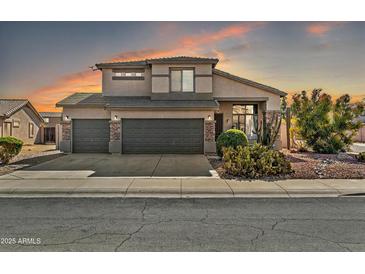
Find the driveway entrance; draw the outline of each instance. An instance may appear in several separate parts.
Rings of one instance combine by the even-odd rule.
[[[93,171],[91,177],[139,177],[143,176],[154,177],[179,177],[202,176],[213,176],[211,172],[213,169],[205,155],[172,155],[167,154],[153,155],[117,155],[94,153],[96,154],[72,154],[61,157],[27,169],[29,171]]]

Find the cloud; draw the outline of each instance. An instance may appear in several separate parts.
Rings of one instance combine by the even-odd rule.
[[[323,36],[334,29],[344,24],[344,22],[314,22],[307,25],[306,30],[307,33],[313,36]]]
[[[216,32],[208,33],[197,35],[186,36],[180,40],[181,44],[185,47],[193,48],[197,48],[203,45],[214,43],[227,39],[232,38],[243,37],[248,33],[264,25],[266,23],[260,22],[258,23],[242,23],[231,25],[220,30]]]
[[[101,83],[100,78],[101,73],[99,72],[89,70],[87,71],[79,72],[67,75],[59,79],[52,85],[46,86],[39,89],[35,90],[30,94],[29,98],[33,104],[34,104],[38,111],[55,111],[55,103],[68,96],[76,92],[100,92],[101,88]]]
[[[241,44],[226,48],[222,49],[221,51],[225,52],[227,54],[240,54],[245,51],[251,48],[251,45],[248,43],[243,43],[245,44]]]
[[[227,26],[222,28],[217,31],[207,32],[197,35],[187,35],[180,38],[168,48],[162,49],[146,48],[144,49],[121,52],[110,56],[103,62],[110,62],[127,61],[181,55],[201,55],[219,58],[222,65],[229,62],[222,50],[214,50],[204,53],[202,46],[211,45],[227,39],[241,38],[250,32],[264,25],[266,23],[259,23],[249,22],[247,23],[239,23]],[[55,81],[53,85],[47,86],[33,91],[29,97],[32,101],[39,111],[52,111],[55,107],[55,103],[70,95],[75,92],[101,92],[101,73],[98,71],[86,70],[66,75]]]

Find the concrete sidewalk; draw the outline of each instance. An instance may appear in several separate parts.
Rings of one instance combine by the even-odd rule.
[[[146,197],[173,198],[206,198],[217,197],[217,198],[238,197],[336,197],[344,195],[354,194],[358,195],[365,194],[365,180],[330,179],[306,180],[298,180],[262,181],[261,180],[247,181],[227,180],[216,178],[94,178],[66,178],[60,179],[48,178],[26,179],[7,176],[0,179],[0,197],[127,197]]]

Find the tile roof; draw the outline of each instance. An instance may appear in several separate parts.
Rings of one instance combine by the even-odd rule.
[[[22,108],[26,106],[31,110],[26,110],[30,116],[34,119],[38,119],[40,123],[41,122],[45,122],[44,121],[42,117],[30,102],[26,99],[0,99],[0,117],[3,117],[7,118],[9,117]]]
[[[215,74],[232,80],[258,88],[264,90],[277,94],[281,96],[285,96],[288,94],[285,92],[280,90],[263,84],[250,80],[231,74],[217,69],[213,69],[213,74]]]
[[[145,66],[149,64],[194,64],[192,63],[199,64],[211,64],[214,66],[220,61],[216,58],[194,57],[188,56],[175,56],[173,57],[156,58],[140,60],[123,62],[119,62],[99,63],[95,65],[98,69],[114,67],[121,66]]]
[[[0,116],[8,117],[24,106],[28,103],[28,100],[24,99],[0,99]]]
[[[76,93],[55,104],[59,107],[70,106],[100,107],[113,108],[215,108],[219,106],[215,100],[153,100],[149,97],[141,96],[136,97],[128,96],[104,96],[100,93]]]
[[[40,112],[40,115],[44,118],[61,118],[62,116],[62,112]]]

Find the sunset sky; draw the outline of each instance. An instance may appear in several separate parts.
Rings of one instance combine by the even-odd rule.
[[[365,97],[365,22],[51,22],[0,22],[0,98],[29,98],[39,111],[61,111],[53,106],[56,102],[75,92],[101,92],[101,76],[99,71],[91,71],[88,67],[98,62],[130,60],[182,55],[216,57],[220,59],[217,68],[285,91],[291,94],[303,90],[310,90],[314,88],[322,88],[333,96],[348,92],[356,101]]]

